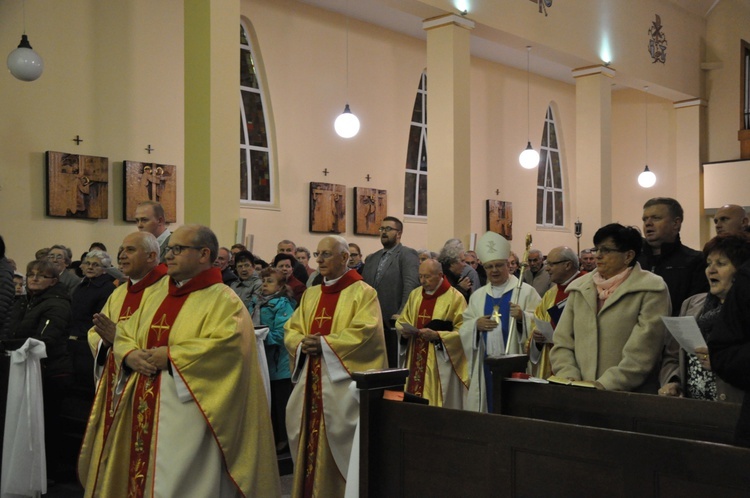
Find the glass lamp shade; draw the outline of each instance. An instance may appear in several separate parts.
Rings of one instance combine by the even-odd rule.
[[[359,132],[360,126],[359,119],[352,113],[348,104],[347,103],[342,114],[337,117],[334,123],[334,127],[337,134],[343,138],[352,138]]]
[[[538,166],[539,161],[540,157],[538,152],[532,148],[532,147],[529,141],[527,147],[519,156],[519,161],[522,167],[526,169],[532,169]]]
[[[656,177],[654,173],[650,171],[647,164],[643,172],[639,174],[638,178],[638,182],[641,187],[646,188],[650,188],[654,186],[656,182]]]
[[[29,43],[26,35],[24,34],[18,47],[10,53],[7,59],[7,66],[13,76],[22,81],[33,81],[37,79],[41,76],[43,69],[43,60],[32,48]]]

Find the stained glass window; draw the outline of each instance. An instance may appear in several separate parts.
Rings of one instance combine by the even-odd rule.
[[[550,105],[547,110],[541,143],[537,185],[537,225],[544,227],[564,227],[564,190],[561,158],[556,129],[556,124],[553,110]]]
[[[241,23],[240,28],[241,41],[240,64],[240,111],[241,115],[240,138],[240,200],[271,204],[273,200],[272,175],[273,170],[271,150],[269,146],[269,133],[264,105],[265,98],[261,74],[259,76],[255,58],[246,27]]]
[[[427,82],[426,71],[421,74],[413,111],[409,134],[406,162],[404,208],[404,215],[427,217]]]

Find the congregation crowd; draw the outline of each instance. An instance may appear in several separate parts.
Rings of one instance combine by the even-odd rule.
[[[528,375],[581,381],[599,389],[744,403],[735,441],[750,447],[750,402],[742,402],[750,384],[750,243],[747,214],[741,206],[725,205],[714,216],[717,235],[700,251],[684,246],[679,236],[685,213],[674,198],[653,198],[643,206],[642,229],[611,223],[596,230],[592,248],[577,252],[569,247],[530,248],[520,258],[501,235],[487,231],[470,251],[457,239],[449,239],[438,251],[412,249],[401,244],[404,227],[398,218],[386,216],[379,227],[381,249],[365,257],[358,246],[339,236],[323,236],[314,252],[283,239],[268,262],[239,244],[223,248],[209,227],[188,224],[170,232],[160,204],[146,201],[136,208],[137,231],[126,236],[111,257],[104,244],[94,243],[78,262],[63,243],[37,250],[36,259],[23,267],[14,266],[0,237],[0,339],[5,350],[21,349],[30,337],[47,346],[42,368],[47,471],[56,480],[75,465],[87,496],[278,496],[279,484],[276,455],[290,451],[295,464],[292,496],[343,496],[357,473],[355,442],[359,403],[350,385],[352,372],[398,367],[409,369],[404,392],[437,406],[492,413],[492,377],[484,361],[489,355],[528,354]],[[60,433],[62,404],[77,387],[91,408],[77,463],[69,461]],[[667,330],[662,316],[693,316],[707,345],[687,352]]]

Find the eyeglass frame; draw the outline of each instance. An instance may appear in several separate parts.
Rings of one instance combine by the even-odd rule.
[[[394,227],[387,226],[385,227],[379,227],[378,230],[379,233],[389,233],[392,231],[400,231],[399,229]]]
[[[600,254],[604,256],[605,256],[611,253],[616,252],[623,253],[628,252],[628,250],[618,249],[620,248],[599,247],[595,247],[597,248],[593,248],[593,253],[596,254]]]
[[[190,249],[201,250],[206,248],[202,246],[180,245],[179,244],[172,246],[165,246],[165,252],[171,252],[174,256],[178,256],[182,251],[186,249]],[[177,251],[174,250],[177,249]]]
[[[313,253],[313,257],[317,259],[322,257],[322,259],[326,260],[331,258],[337,255],[329,251],[325,251],[321,252],[316,251],[314,252]]]

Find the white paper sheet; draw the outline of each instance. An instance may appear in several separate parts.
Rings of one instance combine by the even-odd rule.
[[[534,316],[534,321],[537,329],[545,338],[547,342],[552,343],[553,341],[553,333],[554,331],[550,323],[540,319]]]
[[[695,317],[691,316],[679,317],[668,317],[664,316],[662,319],[666,327],[675,338],[683,349],[692,354],[695,354],[695,347],[708,347],[701,333],[697,323]]]

